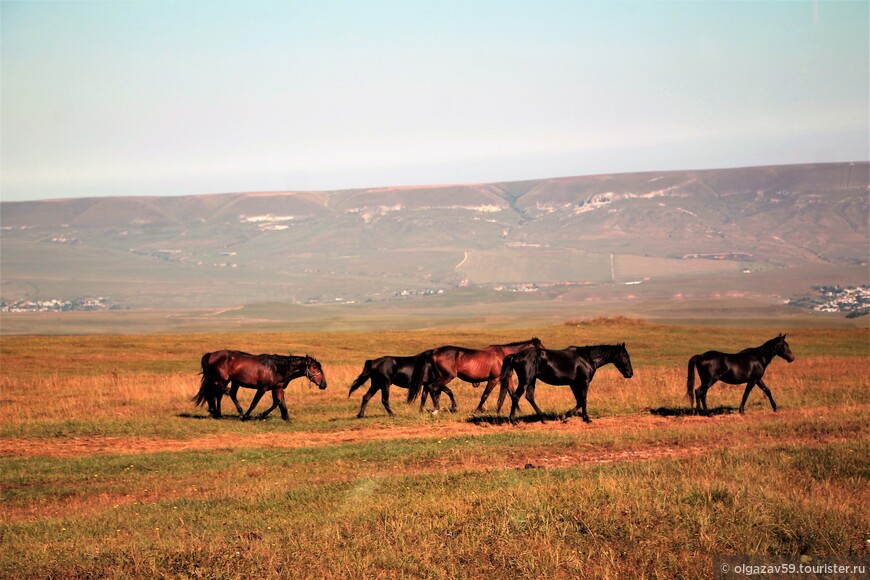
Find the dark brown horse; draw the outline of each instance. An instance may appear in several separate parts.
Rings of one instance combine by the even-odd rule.
[[[204,354],[201,360],[202,374],[201,386],[198,393],[193,399],[197,406],[207,403],[211,415],[218,419],[221,415],[220,402],[224,393],[228,392],[243,421],[247,419],[266,391],[272,391],[273,405],[260,416],[265,417],[276,407],[280,408],[282,419],[288,422],[289,418],[284,398],[284,390],[293,379],[305,376],[322,390],[327,388],[327,382],[320,363],[310,356],[287,356],[267,354],[255,355],[238,351],[222,350]],[[236,396],[239,387],[257,389],[248,411],[243,413]],[[227,391],[228,384],[232,387]]]
[[[363,396],[358,418],[364,417],[366,407],[370,399],[379,391],[381,392],[381,402],[390,416],[394,415],[389,403],[390,386],[393,385],[407,389],[410,385],[416,361],[420,355],[413,356],[385,356],[371,360],[367,360],[361,373],[350,387],[348,397],[370,379],[371,384],[368,390]],[[423,378],[424,392],[421,402],[421,412],[425,404],[428,388],[431,378],[427,371]],[[456,406],[455,398],[451,390],[445,386],[441,389],[448,395],[451,401],[451,410],[455,410]]]
[[[696,406],[696,413],[707,413],[706,395],[709,388],[717,381],[735,385],[746,384],[739,410],[743,414],[746,401],[752,389],[757,385],[767,397],[774,411],[778,409],[770,391],[762,379],[767,367],[777,355],[790,363],[795,360],[783,333],[758,347],[748,348],[733,354],[711,351],[691,357],[688,364],[687,393],[691,406]],[[701,384],[694,390],[694,377],[696,368]]]
[[[493,345],[479,350],[453,346],[443,346],[420,354],[416,363],[407,398],[408,403],[413,402],[420,392],[424,377],[428,373],[433,379],[428,388],[431,393],[436,414],[440,408],[439,399],[440,393],[449,382],[455,378],[475,384],[486,381],[486,385],[476,412],[482,412],[484,403],[500,379],[502,372],[502,362],[504,357],[530,347],[542,348],[541,340],[533,336],[530,340],[498,345]],[[497,409],[501,410],[507,392],[513,392],[509,381],[500,391]]]
[[[577,404],[564,415],[565,420],[579,411],[584,422],[591,422],[587,412],[587,396],[589,385],[597,369],[607,364],[614,364],[625,378],[632,378],[633,370],[628,352],[624,343],[618,345],[572,346],[562,350],[549,350],[541,348],[530,348],[505,357],[501,380],[504,389],[512,371],[516,373],[518,384],[515,392],[511,392],[512,404],[510,419],[514,423],[520,399],[524,391],[527,399],[543,422],[543,413],[534,400],[535,385],[538,380],[553,385],[570,385]]]

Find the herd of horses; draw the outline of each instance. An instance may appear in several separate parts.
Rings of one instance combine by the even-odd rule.
[[[476,411],[482,412],[486,401],[497,384],[500,388],[496,410],[500,413],[506,396],[510,395],[512,402],[509,418],[514,424],[520,399],[524,395],[542,422],[545,416],[534,400],[537,380],[552,385],[570,386],[577,404],[563,414],[564,420],[580,412],[583,421],[590,422],[587,410],[588,387],[597,369],[612,363],[627,380],[634,376],[631,361],[624,343],[615,345],[573,346],[560,350],[546,349],[537,337],[524,341],[472,349],[454,346],[443,346],[411,356],[386,356],[366,361],[360,374],[350,386],[348,397],[368,381],[371,385],[363,396],[358,418],[364,417],[367,403],[380,391],[382,404],[390,416],[395,415],[390,406],[390,389],[393,385],[407,390],[407,403],[413,403],[422,391],[420,411],[424,410],[427,398],[431,396],[435,414],[440,410],[440,395],[442,391],[450,398],[452,411],[456,411],[456,399],[447,384],[456,378],[474,385],[486,384]],[[197,406],[206,404],[211,417],[221,418],[221,400],[225,394],[229,395],[241,419],[246,420],[265,394],[271,391],[273,403],[260,417],[265,417],[278,406],[285,422],[289,419],[283,392],[292,380],[305,376],[322,390],[328,386],[321,364],[311,356],[255,355],[233,350],[222,350],[204,354],[201,360],[202,376],[199,392],[192,398]],[[757,385],[767,397],[774,411],[778,408],[763,378],[767,366],[778,356],[789,362],[795,360],[783,333],[759,346],[745,349],[737,353],[725,353],[711,350],[691,357],[688,363],[687,396],[694,411],[703,414],[708,413],[706,397],[708,389],[718,381],[734,385],[746,384],[739,410],[742,415],[750,391]],[[238,389],[243,387],[256,390],[249,408],[244,412],[236,397]],[[696,372],[701,383],[695,388]],[[518,378],[515,388],[513,382],[514,374]]]

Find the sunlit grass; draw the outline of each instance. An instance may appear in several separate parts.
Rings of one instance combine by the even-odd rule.
[[[691,354],[712,348],[731,350],[757,345],[779,331],[666,327],[622,318],[525,331],[176,335],[3,338],[0,377],[0,535],[4,544],[0,573],[5,577],[507,577],[707,577],[713,554],[868,554],[867,480],[870,380],[866,330],[802,330],[788,334],[796,362],[773,361],[765,378],[781,410],[774,414],[762,393],[752,393],[744,417],[736,414],[743,388],[716,384],[707,399],[720,412],[708,418],[686,415],[686,362]],[[404,404],[404,389],[392,389],[393,418],[387,417],[376,394],[363,421],[355,418],[364,389],[347,398],[347,389],[367,358],[388,354],[411,354],[438,344],[483,345],[522,339],[537,335],[549,346],[626,342],[636,374],[628,381],[610,366],[599,370],[588,393],[592,424],[557,419],[574,401],[568,388],[538,384],[537,401],[550,419],[546,424],[527,421],[531,408],[522,400],[519,425],[513,426],[495,412],[496,390],[480,416],[472,413],[483,389],[453,382],[460,412],[433,415]],[[228,347],[256,352],[309,353],[322,361],[330,387],[321,392],[302,378],[286,390],[291,423],[279,420],[239,422],[225,398],[223,420],[214,420],[190,401],[199,386],[199,359],[204,351]],[[252,394],[242,391],[243,406]]]

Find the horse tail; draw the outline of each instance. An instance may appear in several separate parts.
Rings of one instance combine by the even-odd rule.
[[[431,364],[431,355],[433,351],[429,350],[422,353],[416,358],[414,369],[408,390],[407,399],[407,403],[411,403],[415,401],[421,390],[424,375],[426,370]]]
[[[701,359],[701,355],[694,355],[689,360],[688,365],[687,388],[686,396],[690,403],[690,407],[694,407],[694,393],[695,371],[698,363]]]
[[[348,397],[350,397],[354,391],[361,387],[364,383],[370,379],[370,376],[372,360],[367,360],[361,373],[355,380],[350,387]]]
[[[509,390],[511,375],[513,371],[513,365],[516,354],[512,354],[507,356],[503,359],[500,380],[500,393],[499,398],[503,400],[503,393],[508,392]]]
[[[510,387],[510,382],[514,364],[515,354],[511,354],[504,357],[502,361],[502,366],[499,381],[500,385],[497,406],[497,412],[500,413],[504,403],[505,398],[510,394],[512,399],[514,394]]]
[[[208,360],[211,354],[212,353],[205,353],[201,360],[201,370],[200,374],[202,375],[201,384],[199,391],[192,399],[197,407],[208,401],[211,394],[212,381],[208,374]]]

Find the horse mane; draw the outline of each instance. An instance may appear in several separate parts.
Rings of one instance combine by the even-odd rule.
[[[273,372],[281,376],[285,376],[297,370],[293,365],[300,359],[304,359],[304,357],[279,355],[280,354],[262,354],[257,356],[258,361],[264,366],[268,368]]]
[[[536,337],[532,337],[531,339],[513,342],[505,344],[497,345],[498,346],[517,346],[530,343],[540,343],[540,340]]]
[[[785,339],[785,335],[781,334],[767,341],[761,345],[756,347],[750,347],[742,350],[737,354],[740,354],[752,351],[766,351],[775,349],[776,344],[777,344]]]
[[[567,347],[575,351],[578,351],[593,359],[597,359],[604,360],[609,359],[612,354],[625,347],[624,344],[610,345],[605,344],[597,345],[575,346]]]

